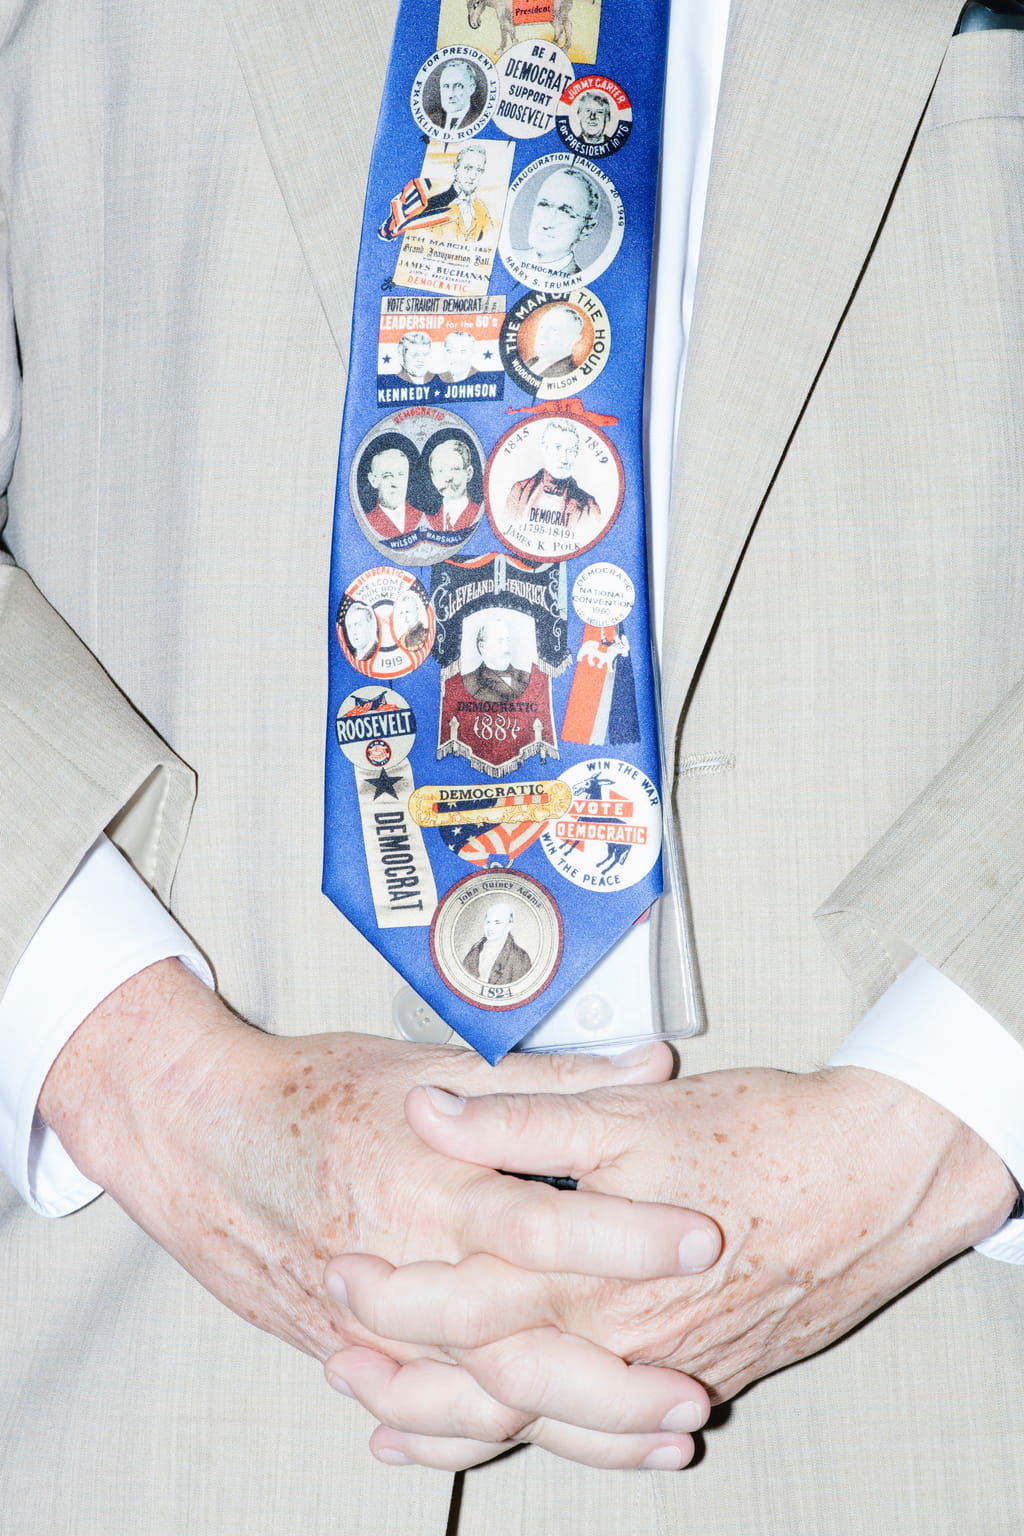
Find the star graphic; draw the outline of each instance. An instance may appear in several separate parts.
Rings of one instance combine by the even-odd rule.
[[[382,363],[386,365],[390,364],[392,360],[391,354],[382,354]]]
[[[368,780],[374,790],[373,800],[375,801],[387,795],[397,800],[399,796],[396,787],[402,783],[402,775],[391,776],[382,768],[377,778]]]
[[[493,353],[490,349],[486,349],[483,354],[484,360],[491,360],[493,357]]]

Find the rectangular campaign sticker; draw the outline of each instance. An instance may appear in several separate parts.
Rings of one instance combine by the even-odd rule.
[[[473,139],[460,145],[432,142],[428,145],[416,184],[427,194],[423,205],[402,235],[401,249],[394,273],[395,285],[435,293],[466,297],[487,295],[510,179],[514,146],[511,140]]]
[[[377,406],[392,408],[414,404],[444,404],[475,400],[500,400],[503,396],[505,374],[500,360],[499,337],[505,317],[505,298],[501,295],[486,295],[474,298],[411,296],[390,296],[382,299],[378,343]]]

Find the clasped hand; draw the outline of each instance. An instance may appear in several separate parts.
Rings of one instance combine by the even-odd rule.
[[[557,1197],[569,1207],[596,1194],[695,1207],[714,1218],[725,1237],[723,1257],[704,1273],[647,1279],[541,1273],[511,1264],[491,1250],[451,1263],[416,1263],[396,1268],[378,1256],[348,1255],[328,1265],[327,1287],[345,1306],[345,1323],[371,1331],[376,1345],[343,1349],[327,1362],[328,1378],[382,1420],[370,1444],[379,1458],[455,1469],[486,1460],[516,1441],[530,1440],[571,1459],[599,1466],[682,1466],[690,1453],[684,1431],[701,1406],[696,1392],[683,1399],[671,1367],[701,1380],[711,1400],[725,1400],[760,1376],[821,1349],[946,1259],[995,1229],[1013,1204],[1013,1184],[996,1155],[960,1121],[914,1090],[870,1070],[844,1068],[802,1075],[761,1069],[725,1071],[648,1086],[600,1088],[570,1096],[497,1095],[471,1101],[419,1087],[406,1100],[407,1121],[432,1151],[485,1167],[573,1176],[580,1190]],[[447,1356],[403,1364],[402,1351],[416,1345]]]
[[[340,1316],[320,1283],[325,1262],[336,1251],[375,1252],[397,1265],[425,1259],[455,1262],[488,1251],[517,1274],[528,1269],[638,1278],[671,1275],[717,1257],[721,1238],[708,1217],[682,1210],[587,1192],[567,1202],[547,1185],[520,1181],[428,1148],[404,1119],[403,1104],[417,1083],[442,1083],[456,1095],[502,1090],[555,1095],[605,1084],[661,1081],[673,1069],[669,1050],[655,1045],[638,1061],[615,1064],[596,1058],[518,1056],[492,1069],[473,1052],[411,1045],[356,1034],[268,1035],[243,1023],[175,961],[162,961],[127,981],[89,1016],[59,1056],[45,1084],[40,1109],[76,1162],[200,1282],[242,1317],[323,1361],[344,1343],[378,1342],[356,1320]],[[676,1372],[633,1369],[630,1390],[654,1429],[672,1410],[682,1411],[685,1429],[703,1421],[709,1403],[702,1388]],[[389,1344],[396,1361],[408,1362],[439,1351],[430,1340]],[[689,1454],[688,1437],[666,1434],[636,1447],[636,1460],[667,1442]],[[570,1419],[582,1409],[559,1401],[555,1406]]]

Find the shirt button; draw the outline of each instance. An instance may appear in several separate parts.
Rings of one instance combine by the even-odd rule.
[[[441,1017],[425,1003],[411,987],[404,987],[393,999],[392,1010],[394,1023],[398,1032],[405,1040],[420,1044],[445,1044],[452,1038],[453,1031]]]
[[[595,1034],[608,1028],[614,1017],[614,1010],[608,998],[599,994],[587,994],[578,1001],[575,1011],[577,1025],[584,1031]]]

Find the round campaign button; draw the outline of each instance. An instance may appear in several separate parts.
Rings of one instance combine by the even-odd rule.
[[[516,43],[503,54],[498,62],[499,99],[494,114],[495,127],[510,137],[522,139],[538,137],[552,130],[563,94],[574,79],[574,67],[566,53],[552,43],[532,39]]]
[[[510,309],[503,324],[499,342],[502,364],[509,377],[529,394],[540,400],[578,395],[601,373],[611,351],[611,327],[605,307],[591,290],[582,288],[570,291],[563,299],[555,299],[534,291],[521,297]]]
[[[432,406],[415,405],[383,418],[367,432],[354,453],[349,468],[349,492],[353,513],[362,532],[377,553],[404,566],[426,566],[457,555],[473,534],[482,517],[483,451],[479,438],[458,414]],[[419,368],[418,352],[430,353],[431,337],[413,326],[398,341],[398,351],[408,369]]]
[[[447,142],[458,142],[473,137],[490,121],[498,100],[498,77],[493,63],[486,54],[466,45],[455,45],[440,49],[424,62],[414,80],[410,101],[411,111],[418,127],[432,140]]]
[[[516,554],[538,561],[563,561],[584,552],[600,540],[614,522],[622,502],[624,482],[620,457],[608,437],[585,418],[554,411],[533,416],[505,433],[492,452],[487,466],[485,498],[489,520],[496,535]]]
[[[338,744],[345,756],[359,768],[378,768],[403,762],[411,751],[416,735],[416,720],[413,710],[400,693],[380,685],[358,687],[342,701],[336,716],[336,733]]]
[[[561,775],[572,791],[572,803],[568,814],[548,824],[539,841],[555,871],[576,886],[599,893],[613,893],[631,887],[647,876],[655,866],[661,849],[661,801],[656,786],[637,766],[617,759],[597,758],[569,767]]]
[[[346,660],[359,672],[376,679],[387,679],[401,676],[417,668],[429,653],[435,634],[435,617],[425,588],[411,573],[383,565],[364,572],[348,585],[339,605],[336,622],[336,634]]]
[[[627,572],[611,562],[596,562],[585,567],[576,578],[572,591],[572,601],[575,612],[584,624],[605,628],[622,623],[631,613],[635,600],[635,586]]]
[[[572,153],[551,153],[531,162],[512,183],[498,244],[503,263],[514,278],[528,288],[548,295],[565,297],[575,289],[587,284],[606,270],[618,252],[626,221],[621,197],[611,180],[595,166],[583,163]]]
[[[614,154],[626,141],[632,128],[632,107],[628,96],[615,81],[600,75],[588,75],[573,80],[563,92],[558,106],[555,125],[562,142],[574,153],[588,159],[598,159]]]
[[[533,1000],[548,986],[560,963],[564,932],[557,904],[544,886],[531,877],[512,870],[494,870],[468,876],[452,886],[434,914],[430,935],[432,957],[438,974],[453,993],[475,1006],[499,1011],[519,1007]]]

